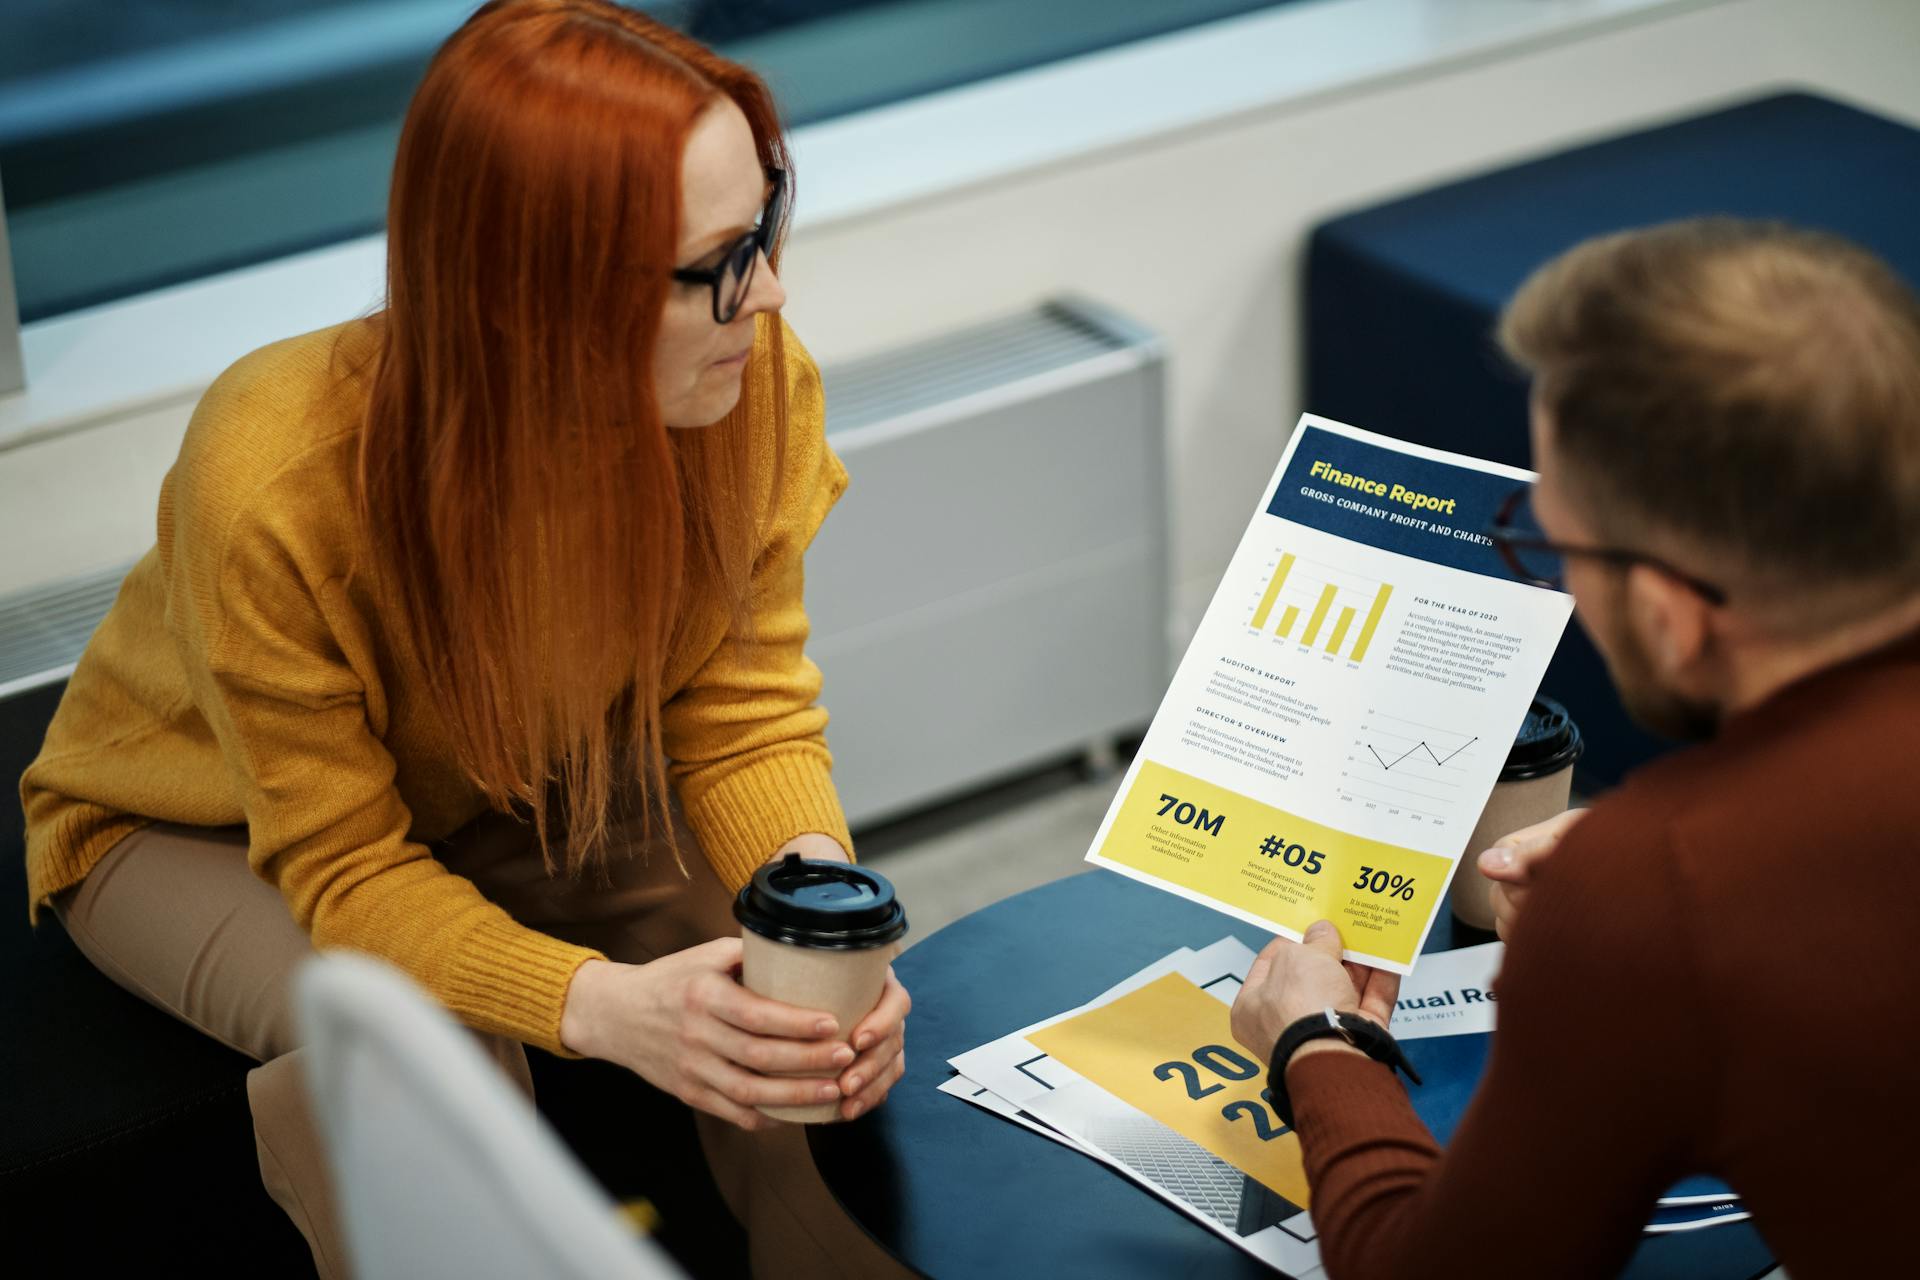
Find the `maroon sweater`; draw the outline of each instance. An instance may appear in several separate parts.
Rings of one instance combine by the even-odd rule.
[[[1717,739],[1648,766],[1599,803],[1538,869],[1498,979],[1499,1018],[1486,1076],[1443,1155],[1387,1068],[1342,1052],[1302,1056],[1288,1071],[1326,1269],[1337,1280],[1463,1275],[1561,1278],[1612,1275],[1625,1263],[1659,1194],[1683,1174],[1718,1174],[1737,1190],[1793,1280],[1874,1275],[1912,1252],[1909,1217],[1920,1207],[1920,743],[1920,636],[1808,678],[1726,723]]]

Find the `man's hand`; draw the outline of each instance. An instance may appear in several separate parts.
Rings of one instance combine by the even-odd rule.
[[[1282,1031],[1293,1022],[1331,1007],[1337,1011],[1357,1013],[1386,1027],[1401,987],[1399,975],[1341,960],[1343,945],[1337,929],[1331,922],[1322,920],[1309,927],[1301,944],[1277,938],[1256,957],[1233,1007],[1231,1025],[1235,1038],[1265,1061],[1272,1053]],[[1321,1045],[1344,1047],[1344,1041],[1314,1041],[1305,1048]]]
[[[1545,821],[1505,835],[1478,857],[1477,866],[1494,884],[1491,894],[1497,936],[1506,941],[1531,886],[1534,867],[1552,853],[1562,839],[1588,812],[1585,808],[1568,810]]]

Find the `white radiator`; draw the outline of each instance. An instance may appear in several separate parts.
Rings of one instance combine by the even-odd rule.
[[[829,440],[845,461],[852,483],[807,556],[811,654],[823,669],[837,784],[853,824],[866,824],[1111,739],[1150,721],[1169,677],[1163,351],[1155,337],[1103,307],[1075,300],[824,370]]]
[[[1163,356],[1157,339],[1104,308],[1069,300],[998,322],[824,370],[830,439],[849,469],[852,484],[807,556],[811,653],[824,670],[836,780],[853,823],[868,824],[1111,739],[1150,720],[1168,678]],[[0,698],[64,678],[117,592],[124,566],[0,599]]]
[[[110,569],[76,576],[0,598],[0,699],[67,678],[86,643],[114,601],[129,564]]]

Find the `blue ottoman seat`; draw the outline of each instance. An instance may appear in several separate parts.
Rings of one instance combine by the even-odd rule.
[[[305,1241],[260,1185],[244,1078],[254,1063],[117,987],[82,955],[49,912],[33,930],[27,924],[23,826],[16,781],[38,751],[63,686],[52,685],[0,700],[0,1044],[0,1238],[6,1241],[8,1273],[39,1280],[162,1272],[198,1276],[301,1277],[315,1273]],[[591,1060],[563,1060],[533,1049],[529,1055],[540,1110],[615,1198],[650,1198],[663,1220],[659,1239],[692,1273],[715,1277],[745,1276],[745,1244],[705,1170],[690,1112],[619,1066]]]
[[[27,925],[23,824],[16,782],[37,751],[62,688],[55,684],[0,702],[0,1003],[0,1228],[22,1276],[100,1275],[147,1270],[159,1260],[188,1274],[218,1275],[242,1259],[256,1275],[313,1275],[306,1242],[260,1187],[245,1085],[251,1061],[125,992],[95,970],[47,912],[36,930]]]
[[[1499,355],[1491,334],[1499,308],[1535,266],[1593,235],[1708,213],[1777,219],[1841,234],[1878,254],[1912,283],[1920,280],[1920,130],[1821,97],[1788,92],[1469,179],[1341,217],[1320,226],[1310,240],[1306,297],[1306,406],[1314,412],[1422,443],[1520,465],[1528,464],[1526,390]],[[1577,625],[1570,628],[1543,686],[1573,712],[1590,744],[1581,772],[1586,787],[1606,786],[1665,746],[1630,723],[1610,688],[1599,658]]]

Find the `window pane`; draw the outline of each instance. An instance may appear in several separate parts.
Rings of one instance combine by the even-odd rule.
[[[30,320],[377,231],[383,223],[387,183],[402,114],[430,53],[475,8],[474,0],[152,0],[112,6],[63,0],[6,0],[0,7],[0,165],[23,320]],[[639,6],[756,67],[769,80],[791,124],[804,124],[1261,8],[1283,0],[683,0]]]

